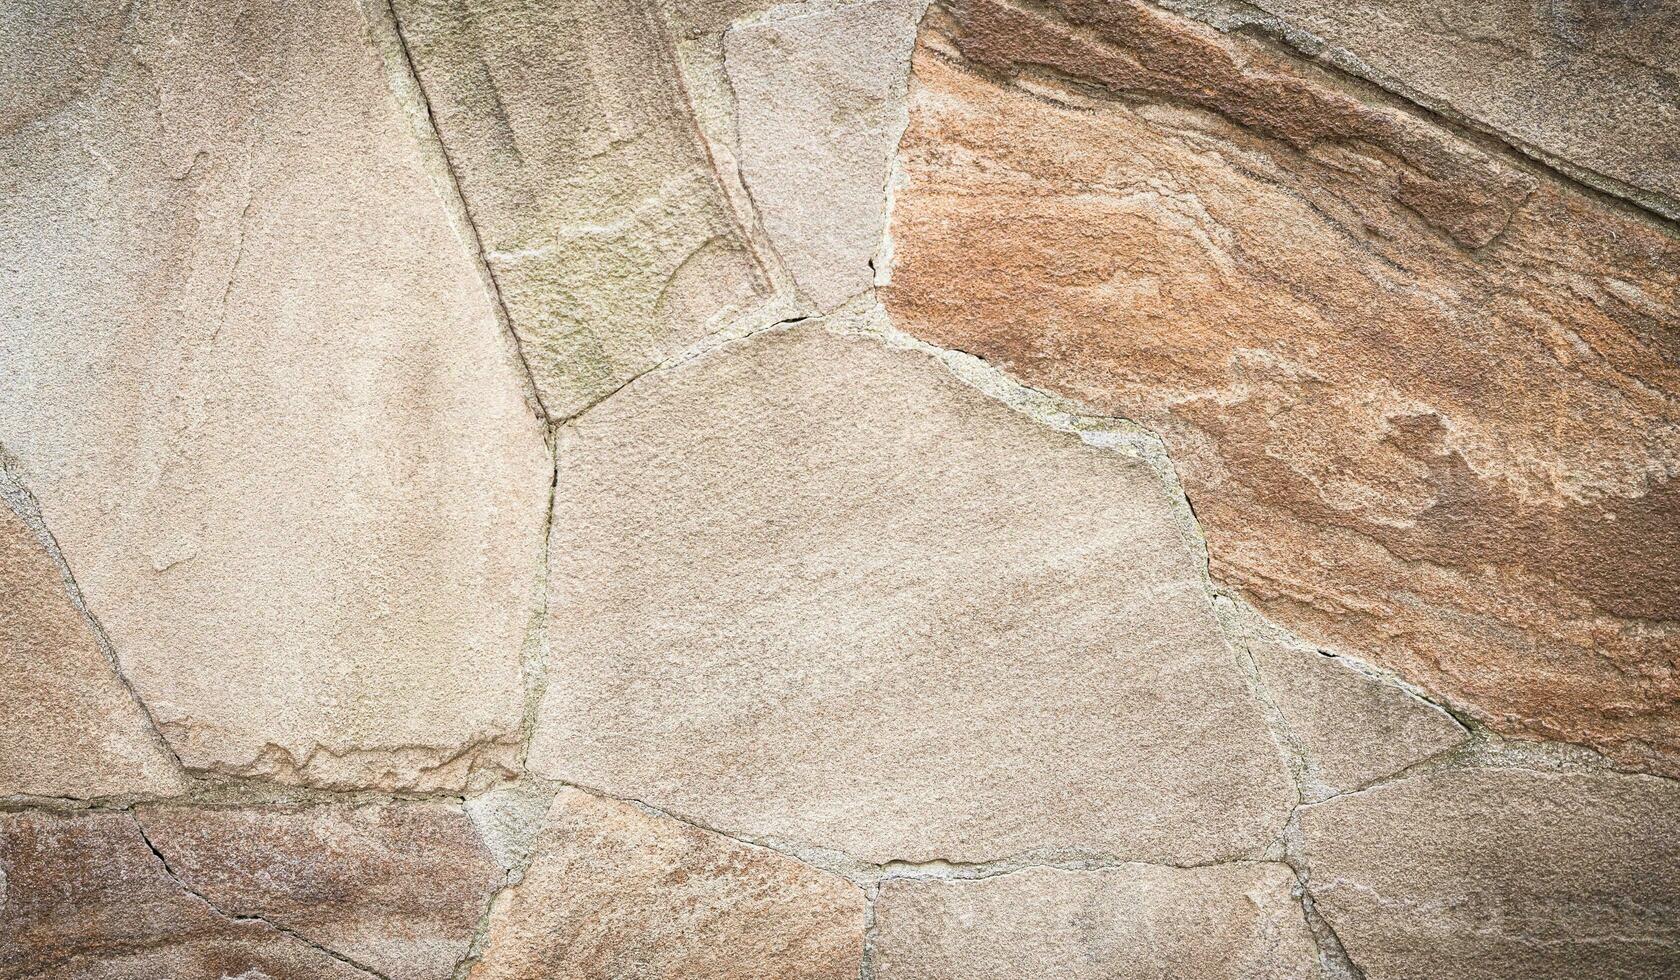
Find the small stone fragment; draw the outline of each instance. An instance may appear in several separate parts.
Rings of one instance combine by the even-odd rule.
[[[492,914],[487,947],[470,975],[475,980],[525,980],[532,977],[565,977],[574,980],[743,980],[773,977],[789,980],[856,980],[863,944],[865,905],[862,890],[843,879],[769,850],[743,844],[705,830],[574,790],[563,790],[556,798],[525,879],[499,895]]]
[[[434,804],[386,804],[363,806],[318,806],[301,809],[146,807],[137,816],[147,836],[182,884],[229,916],[259,918],[396,980],[445,980],[465,955],[475,929],[503,875],[462,809]]]
[[[843,7],[799,3],[774,9],[769,17],[731,28],[725,36],[726,66],[734,95],[740,172],[775,249],[802,291],[827,311],[872,286],[874,274],[869,262],[883,241],[888,176],[906,117],[904,100],[917,19],[924,0],[869,0]]]
[[[1189,978],[1200,980],[1301,980],[1319,976],[1318,951],[1307,926],[1293,873],[1282,864],[1236,864],[1191,870],[1134,864],[1112,869],[1071,871],[1035,868],[973,880],[906,879],[883,882],[877,905],[873,952],[874,976],[882,980],[1113,980]]]
[[[180,773],[141,709],[123,685],[67,591],[59,568],[17,514],[0,500],[0,796],[19,794],[82,798],[127,794],[171,794],[181,787]]]
[[[1250,852],[1275,839],[1296,796],[1232,651],[1219,633],[1206,590],[1160,477],[1147,464],[1049,429],[964,385],[929,356],[807,326],[758,335],[640,380],[583,417],[562,441],[555,511],[548,680],[528,760],[536,772],[656,806],[729,832],[815,844],[871,861],[988,860],[1030,852],[1084,851],[1190,863]]]
[[[1403,779],[1301,809],[1300,822],[1314,903],[1368,979],[1450,977],[1466,980],[1525,980],[1579,978],[1633,980],[1680,975],[1680,786],[1671,781],[1615,773],[1563,774],[1511,769],[1466,769]]]

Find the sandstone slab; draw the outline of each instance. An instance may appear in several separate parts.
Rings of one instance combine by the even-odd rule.
[[[1474,769],[1413,777],[1302,809],[1300,823],[1316,906],[1369,979],[1447,976],[1477,980],[1593,977],[1615,980],[1680,975],[1680,788],[1670,781],[1611,773],[1567,774]]]
[[[1292,980],[1320,976],[1318,952],[1307,926],[1293,873],[1281,864],[1242,864],[1193,869],[1136,866],[1076,872],[1037,867],[977,880],[906,879],[883,882],[877,906],[873,975],[883,980],[1027,980],[1052,976],[1069,980],[1163,980],[1192,977]]]
[[[863,944],[865,910],[862,890],[845,880],[772,851],[751,846],[617,802],[566,789],[556,797],[525,878],[498,897],[490,922],[487,947],[469,976],[481,980],[560,976],[582,980],[648,980],[672,977],[712,980],[776,977],[791,980],[839,980],[857,977]]]
[[[717,828],[832,847],[867,860],[985,860],[1031,851],[1091,851],[1198,861],[1257,848],[1276,835],[1294,793],[1213,612],[1164,487],[1150,466],[1048,429],[963,385],[929,356],[806,327],[758,335],[638,382],[582,418],[562,441],[555,510],[548,679],[528,760],[536,772],[655,805]]]
[[[0,251],[9,256],[0,327],[0,435],[134,686],[185,763],[192,769],[340,786],[461,787],[511,766],[523,695],[518,658],[535,605],[550,464],[514,349],[412,125],[410,110],[393,95],[376,39],[351,0],[307,4],[199,5],[163,0],[134,5],[118,34],[65,35],[103,70],[81,94],[42,108],[0,143]]]
[[[590,0],[560,4],[507,0],[467,5],[449,0],[400,0],[395,4],[404,38],[544,404],[555,418],[566,418],[766,298],[770,280],[714,169],[708,145],[696,128],[663,15],[640,0]]]
[[[823,310],[833,309],[873,285],[872,258],[881,244],[885,228],[886,192],[893,156],[906,122],[905,95],[921,0],[871,0],[846,6],[792,5],[775,9],[770,17],[732,27],[725,36],[726,67],[734,98],[740,172],[769,238],[801,290]]]
[[[27,812],[0,815],[0,977],[63,980],[216,980],[265,977],[274,980],[366,980],[370,974],[259,921],[230,919],[181,886],[150,848],[131,814],[110,812],[53,813]]]
[[[259,919],[395,980],[447,979],[466,954],[475,929],[504,875],[461,808],[428,804],[389,804],[361,806],[319,806],[302,809],[147,807],[137,816],[147,837],[182,885],[228,916]]]
[[[73,604],[58,566],[21,518],[0,501],[0,689],[0,796],[18,794],[86,798],[124,794],[170,794],[182,786],[179,771],[140,707],[121,682],[87,622]]]
[[[1588,743],[1629,764],[1680,773],[1680,507],[1680,372],[1680,240],[1670,228],[1489,153],[1428,120],[1358,94],[1287,54],[1135,2],[1057,4],[1062,16],[991,0],[958,0],[923,32],[893,214],[891,283],[882,295],[898,326],[929,341],[979,355],[1028,381],[1147,425],[1165,438],[1210,544],[1213,574],[1306,640],[1375,662],[1472,710],[1494,728]]]

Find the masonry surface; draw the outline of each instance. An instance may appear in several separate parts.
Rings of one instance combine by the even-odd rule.
[[[1243,0],[240,0],[0,0],[0,979],[609,978],[1680,978],[1680,3]]]

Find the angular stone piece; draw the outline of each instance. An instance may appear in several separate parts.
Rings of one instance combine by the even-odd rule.
[[[363,806],[320,806],[301,809],[147,807],[137,815],[147,836],[183,885],[229,916],[259,918],[395,980],[444,980],[465,956],[476,927],[504,876],[461,808],[429,804],[386,804]]]
[[[520,980],[541,976],[627,980],[678,977],[699,980],[776,977],[791,980],[839,980],[857,977],[863,945],[865,906],[862,890],[843,879],[770,850],[747,845],[622,803],[564,789],[554,801],[533,862],[522,881],[503,892],[496,901],[484,954],[469,975],[476,980]]]
[[[641,0],[575,0],[562,4],[509,0],[464,4],[456,0],[396,0],[402,32],[545,406],[557,419],[569,416],[766,298],[769,282],[714,172],[707,147],[695,127],[661,16]]]
[[[71,601],[58,566],[19,516],[0,501],[0,796],[17,794],[85,798],[124,794],[170,794],[181,789],[180,774],[139,706],[123,686],[89,626]]]
[[[877,903],[873,975],[881,980],[1024,980],[1041,977],[1099,980],[1176,977],[1295,980],[1320,976],[1317,949],[1306,923],[1293,872],[1281,864],[1237,864],[1193,870],[1140,865],[1086,872],[1033,868],[976,880],[894,880],[883,883]]]
[[[1450,977],[1481,980],[1588,977],[1621,980],[1680,975],[1680,787],[1671,781],[1609,773],[1563,775],[1520,770],[1472,769],[1410,778],[1301,809],[1300,821],[1315,904],[1367,978]]]
[[[23,812],[0,815],[0,978],[67,980],[226,980],[232,978],[283,980],[367,980],[370,975],[263,922],[229,919],[180,886],[149,846],[131,814],[111,812],[46,813]]]
[[[1592,744],[1626,764],[1680,772],[1680,486],[1680,237],[1642,216],[1493,156],[1428,120],[1370,102],[1285,53],[1131,1],[1063,3],[1079,29],[996,0],[959,0],[923,34],[893,214],[893,270],[883,297],[898,326],[929,341],[979,355],[1028,382],[1144,424],[1164,436],[1209,541],[1213,572],[1275,621],[1312,642],[1369,660],[1474,711],[1493,728]]]
[[[1254,4],[1354,56],[1338,59],[1375,81],[1495,132],[1539,156],[1599,173],[1631,187],[1634,197],[1680,218],[1680,3],[1669,0],[1635,3],[1600,3],[1578,0],[1542,4],[1521,0],[1466,4],[1445,0],[1254,0]]]
[[[189,768],[328,785],[426,789],[461,787],[512,766],[523,697],[519,656],[535,604],[550,465],[515,352],[415,131],[355,3],[195,4],[168,0],[134,5],[95,85],[27,120],[0,144],[0,249],[9,263],[0,337],[0,434],[135,688]],[[18,79],[0,76],[0,101]]]
[[[906,121],[904,99],[921,0],[870,0],[836,8],[804,3],[775,9],[771,18],[734,27],[725,35],[726,67],[734,95],[740,172],[773,245],[799,286],[823,311],[832,309],[872,286],[874,274],[869,262],[881,244],[885,227],[886,189],[893,156]]]
[[[759,335],[641,380],[587,414],[562,443],[555,511],[548,680],[529,759],[534,771],[651,804],[726,831],[812,843],[868,860],[987,860],[1025,852],[1090,851],[1196,862],[1258,848],[1278,832],[1294,792],[1214,616],[1163,485],[1148,465],[1050,430],[961,384],[929,356],[808,327]]]

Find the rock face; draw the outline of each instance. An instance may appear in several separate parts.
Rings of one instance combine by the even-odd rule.
[[[1049,976],[1079,980],[1192,977],[1297,980],[1322,975],[1291,870],[1279,864],[1252,864],[1198,869],[1179,869],[1137,865],[1094,871],[1065,871],[1035,868],[978,880],[905,880],[884,882],[877,908],[874,975],[882,980],[1018,980]]]
[[[544,403],[556,418],[571,415],[765,299],[770,281],[713,169],[709,148],[695,127],[662,19],[640,0],[584,0],[558,5],[513,0],[467,5],[447,0],[399,0],[395,5],[416,69]]]
[[[863,946],[864,904],[862,891],[844,880],[765,849],[751,847],[673,820],[651,816],[629,805],[567,789],[556,797],[526,878],[499,897],[491,918],[488,945],[470,975],[477,980],[519,980],[539,976],[633,980],[674,977],[708,980],[772,977],[794,980],[840,980],[858,977]]]
[[[749,22],[731,29],[725,39],[727,74],[735,98],[740,172],[774,246],[801,289],[826,311],[867,290],[874,281],[870,262],[883,239],[886,189],[893,155],[905,124],[904,96],[921,0],[869,0],[835,8],[810,4],[777,8],[778,17]]]
[[[459,787],[509,767],[521,709],[520,647],[535,607],[549,463],[513,349],[405,108],[393,95],[374,35],[351,2],[195,6],[169,0],[134,5],[118,28],[45,32],[65,61],[100,65],[83,90],[34,106],[0,142],[0,251],[9,257],[0,339],[0,434],[129,677],[183,761],[192,769],[321,784],[395,788]],[[0,87],[36,92],[26,63],[8,69]]]
[[[1670,229],[1488,152],[1427,120],[1360,96],[1295,59],[1136,2],[1058,4],[1056,17],[989,0],[958,0],[923,33],[892,221],[894,263],[885,299],[899,326],[931,342],[977,354],[1030,382],[1146,424],[1164,436],[1210,543],[1214,576],[1308,639],[1369,658],[1468,708],[1497,729],[1587,743],[1630,765],[1680,773],[1680,495],[1676,358],[1680,353],[1680,241]]]
[[[67,592],[60,570],[20,517],[0,501],[0,687],[0,796],[19,794],[86,798],[125,794],[169,794],[180,788],[179,772],[143,712],[124,686]]]
[[[1680,974],[1680,787],[1670,781],[1615,774],[1552,774],[1520,770],[1467,770],[1412,778],[1302,809],[1300,821],[1316,905],[1369,979],[1432,976],[1480,978],[1659,977]]]
[[[635,384],[582,419],[562,444],[554,520],[549,673],[529,762],[537,772],[656,805],[720,828],[817,844],[869,860],[986,860],[1027,852],[1088,851],[1194,862],[1256,849],[1276,835],[1294,794],[1217,624],[1165,493],[1148,466],[1043,428],[960,383],[927,356],[810,328],[759,335]]]
[[[395,980],[447,979],[467,952],[475,927],[504,876],[462,809],[428,804],[363,806],[321,806],[298,810],[149,807],[138,818],[146,836],[182,885],[228,916],[259,919]]]

